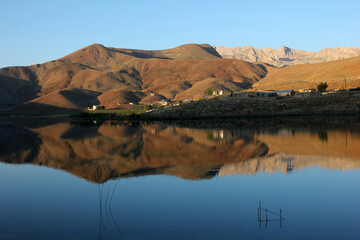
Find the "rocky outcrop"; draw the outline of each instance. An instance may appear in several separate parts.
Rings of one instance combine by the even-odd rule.
[[[278,49],[269,48],[259,49],[250,46],[242,47],[236,47],[234,48],[218,46],[216,49],[219,54],[224,58],[238,59],[246,61],[255,62],[264,62],[275,66],[282,67],[299,64],[320,63],[329,61],[336,60],[344,59],[352,57],[360,56],[360,48],[350,47],[324,48],[317,52],[318,53],[294,49],[283,46]]]

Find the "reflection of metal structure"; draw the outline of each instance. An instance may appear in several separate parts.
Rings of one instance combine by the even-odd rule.
[[[268,222],[277,221],[280,223],[280,229],[282,226],[282,221],[286,219],[284,217],[283,219],[282,210],[283,209],[280,209],[279,214],[269,210],[266,208],[262,208],[261,205],[261,201],[259,201],[258,214],[259,229],[260,227],[261,229],[262,222],[265,222],[265,228],[267,228],[267,224]],[[262,217],[264,211],[265,219],[262,218]],[[269,217],[269,215],[271,216],[273,217]]]
[[[224,130],[213,130],[213,133],[214,139],[224,139]]]
[[[114,195],[116,189],[118,184],[119,180],[118,180],[113,188],[110,185],[109,187],[106,194],[106,198],[105,199],[103,198],[104,194],[104,184],[99,184],[98,186],[99,200],[99,223],[100,221],[99,228],[99,239],[101,240],[103,231],[105,232],[105,235],[109,235],[109,231],[113,230],[114,229],[118,232],[122,239],[126,239],[126,238],[123,233],[122,233],[112,212],[111,205]],[[105,212],[107,221],[104,220],[104,213],[103,209],[105,209]],[[109,225],[110,226],[106,226],[108,221]]]
[[[281,160],[284,162],[286,162],[286,173],[288,174],[292,173],[293,169],[294,171],[293,158],[291,157],[285,157]]]
[[[291,158],[288,162],[287,160],[287,164],[286,171],[287,173],[291,173],[294,169],[292,162],[292,160]]]

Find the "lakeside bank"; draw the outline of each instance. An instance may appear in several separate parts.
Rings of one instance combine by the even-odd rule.
[[[177,106],[160,106],[140,105],[125,109],[120,109],[98,110],[93,111],[70,109],[53,112],[29,112],[3,113],[2,116],[7,117],[48,117],[90,119],[129,120],[180,120],[215,119],[238,118],[268,118],[275,117],[279,118],[284,117],[323,116],[321,117],[341,115],[360,115],[360,91],[355,92],[345,91],[332,94],[320,95],[309,97],[263,97],[243,98],[227,96],[219,96],[181,104]]]
[[[242,118],[265,117],[300,116],[352,115],[360,115],[360,92],[340,92],[340,93],[316,96],[307,98],[295,97],[289,97],[273,98],[267,97],[245,98],[241,98],[226,96],[205,100],[195,101],[177,106],[162,108],[143,114],[137,117],[148,119],[202,119],[225,118]]]

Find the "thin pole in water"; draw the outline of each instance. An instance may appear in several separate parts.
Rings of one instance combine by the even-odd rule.
[[[266,217],[266,221],[268,221],[268,213],[267,209],[265,209]]]
[[[260,222],[261,220],[261,210],[262,212],[261,205],[261,201],[259,201],[259,210]]]

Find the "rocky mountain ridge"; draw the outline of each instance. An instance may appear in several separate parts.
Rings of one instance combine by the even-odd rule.
[[[284,46],[278,49],[268,48],[259,49],[251,46],[239,47],[232,48],[230,47],[217,46],[215,48],[218,53],[224,58],[234,59],[238,59],[251,62],[264,62],[278,67],[282,67],[294,65],[299,64],[305,64],[320,63],[329,61],[345,59],[353,57],[360,56],[360,48],[350,47],[325,48],[315,52],[309,52],[295,49]]]

